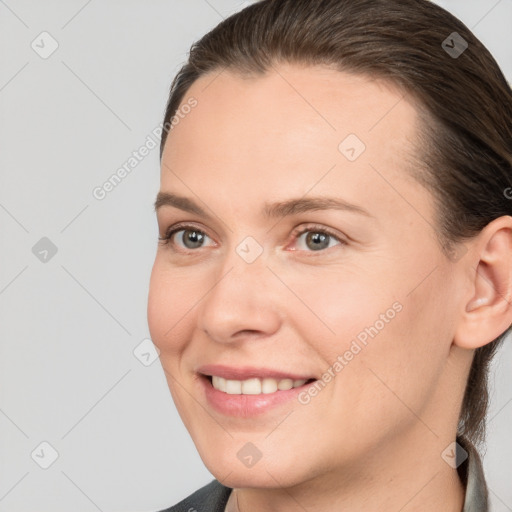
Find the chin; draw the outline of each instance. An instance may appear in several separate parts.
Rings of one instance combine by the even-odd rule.
[[[311,467],[305,468],[303,472],[297,466],[297,456],[291,456],[290,460],[274,451],[270,453],[270,460],[266,460],[263,453],[260,459],[247,466],[243,461],[245,451],[238,457],[238,442],[237,449],[227,447],[223,450],[210,451],[206,454],[200,452],[201,459],[211,474],[225,486],[233,488],[267,488],[292,487],[311,478]]]
[[[288,471],[272,472],[270,473],[263,467],[258,470],[254,468],[247,470],[234,470],[227,476],[226,471],[222,472],[222,470],[214,472],[210,469],[215,478],[220,481],[223,485],[233,488],[256,488],[260,489],[283,488],[290,488],[306,480],[296,479],[290,476]]]

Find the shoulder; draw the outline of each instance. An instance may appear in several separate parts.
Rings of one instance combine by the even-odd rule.
[[[198,490],[177,504],[159,512],[224,512],[227,501],[232,489],[224,486],[218,480],[214,480]]]

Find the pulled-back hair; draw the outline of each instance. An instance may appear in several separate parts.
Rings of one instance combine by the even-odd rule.
[[[173,80],[165,114],[160,150],[160,158],[174,117],[191,84],[207,73],[227,70],[246,76],[262,75],[278,64],[323,65],[342,71],[385,80],[413,99],[421,124],[415,146],[413,176],[432,193],[436,207],[436,226],[442,250],[449,256],[457,245],[479,233],[489,222],[503,215],[512,215],[512,90],[492,55],[465,24],[442,8],[426,0],[261,0],[230,16],[192,45],[188,60]],[[489,401],[488,372],[492,357],[510,329],[492,342],[475,350],[459,418],[458,435],[478,444],[485,440],[485,419]]]

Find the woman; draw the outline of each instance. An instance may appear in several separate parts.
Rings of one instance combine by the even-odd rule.
[[[229,17],[192,46],[189,59],[172,83],[161,145],[161,188],[155,204],[161,241],[156,254],[149,290],[148,321],[175,404],[206,466],[216,479],[168,511],[286,512],[291,511],[488,511],[488,496],[477,446],[484,441],[488,364],[512,323],[512,91],[494,59],[467,27],[443,9],[425,0],[262,0]]]

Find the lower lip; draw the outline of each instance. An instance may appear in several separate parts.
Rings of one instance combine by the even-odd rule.
[[[279,390],[273,393],[253,395],[237,394],[229,394],[215,389],[210,381],[207,377],[201,375],[199,379],[208,402],[213,408],[224,415],[240,417],[252,417],[263,414],[270,410],[295,399],[298,401],[298,395],[316,381],[313,381],[296,388],[292,388],[288,390]]]

